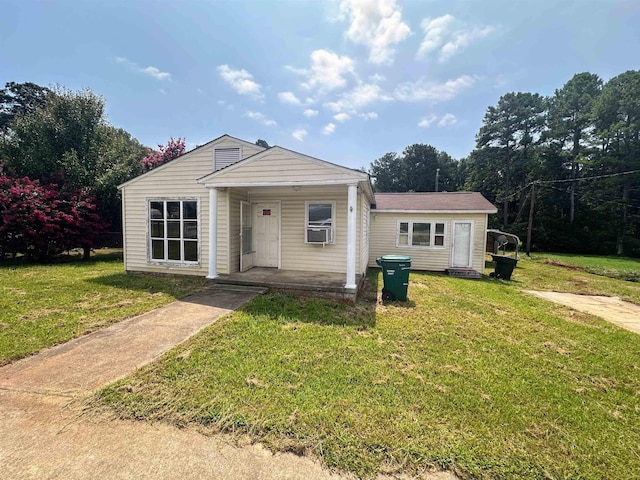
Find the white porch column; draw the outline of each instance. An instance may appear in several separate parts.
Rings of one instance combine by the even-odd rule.
[[[217,270],[217,218],[218,190],[215,188],[209,188],[209,230],[208,253],[209,264],[208,265],[208,274],[206,278],[210,279],[214,279],[218,277]]]
[[[356,249],[357,199],[357,184],[350,184],[348,187],[348,200],[347,223],[347,252],[346,275],[346,281],[345,288],[354,289],[357,287],[356,282]]]

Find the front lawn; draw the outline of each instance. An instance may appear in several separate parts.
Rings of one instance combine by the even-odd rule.
[[[560,266],[573,267],[598,275],[601,275],[628,281],[640,282],[640,259],[626,257],[622,257],[568,254],[549,253],[547,254],[540,253],[531,255],[536,260]]]
[[[0,261],[0,365],[35,352],[43,348],[71,339],[132,316],[148,311],[203,288],[205,282],[203,278],[164,277],[149,275],[128,275],[123,271],[122,252],[99,250],[90,261],[82,261],[77,255],[55,264],[37,265],[26,263],[24,259]]]
[[[626,298],[640,303],[640,285],[582,273],[576,281],[572,271],[523,259],[514,273],[514,282],[456,279],[437,274],[411,273],[410,302],[384,305],[366,299],[352,305],[272,294],[257,297],[241,310],[221,320],[150,365],[100,391],[92,404],[122,417],[192,426],[207,432],[229,432],[241,438],[264,442],[269,448],[315,454],[330,467],[369,477],[382,470],[416,473],[430,467],[452,470],[466,478],[637,478],[640,467],[640,337],[601,320],[521,293],[520,288],[560,287],[576,288],[579,282],[585,290],[611,294],[624,285]],[[371,272],[370,282],[380,290],[381,275]]]

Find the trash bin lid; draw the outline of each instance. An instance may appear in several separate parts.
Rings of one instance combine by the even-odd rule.
[[[385,255],[381,257],[381,261],[386,262],[411,262],[411,257],[407,256],[399,255]]]

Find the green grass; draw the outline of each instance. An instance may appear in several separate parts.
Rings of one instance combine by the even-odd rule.
[[[41,349],[85,334],[105,326],[163,305],[202,288],[205,282],[200,278],[173,277],[146,275],[128,275],[124,272],[121,252],[100,250],[88,261],[83,261],[78,257],[70,257],[59,263],[44,265],[29,264],[22,259],[0,261],[0,365],[36,352]]]
[[[599,293],[614,293],[624,284],[626,297],[640,303],[640,285],[579,272],[580,280],[574,280],[575,272],[523,258],[513,275],[514,282],[456,279],[437,274],[411,273],[410,302],[385,305],[377,304],[369,298],[352,305],[273,294],[262,295],[149,366],[99,392],[90,406],[105,409],[121,417],[193,426],[206,432],[225,432],[265,443],[269,448],[318,455],[329,467],[369,478],[380,471],[418,472],[430,467],[452,470],[465,478],[637,478],[640,471],[640,337],[594,317],[526,295],[519,288],[579,288]],[[379,289],[381,280],[375,271],[369,275],[372,286]]]
[[[585,255],[548,253],[546,254],[535,254],[531,257],[537,260],[562,266],[577,267],[591,273],[627,281],[640,282],[640,259],[625,257],[610,257]]]

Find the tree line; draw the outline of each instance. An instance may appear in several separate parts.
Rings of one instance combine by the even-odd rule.
[[[515,233],[525,239],[531,212],[533,249],[552,251],[640,256],[640,71],[627,71],[605,82],[593,73],[578,73],[549,97],[527,92],[511,92],[501,96],[496,105],[488,107],[476,137],[476,147],[467,157],[458,161],[429,145],[419,144],[408,146],[401,154],[389,153],[371,163],[369,170],[376,190],[386,192],[471,190],[480,192],[498,207],[499,213],[490,218],[491,226]]]
[[[118,185],[184,153],[185,149],[184,139],[171,140],[157,150],[146,147],[123,129],[111,125],[106,119],[104,99],[89,90],[73,91],[61,87],[49,88],[32,83],[9,82],[0,92],[0,256],[23,254],[37,260],[46,260],[64,251],[81,247],[87,257],[100,232],[109,229],[121,232],[121,209]]]

